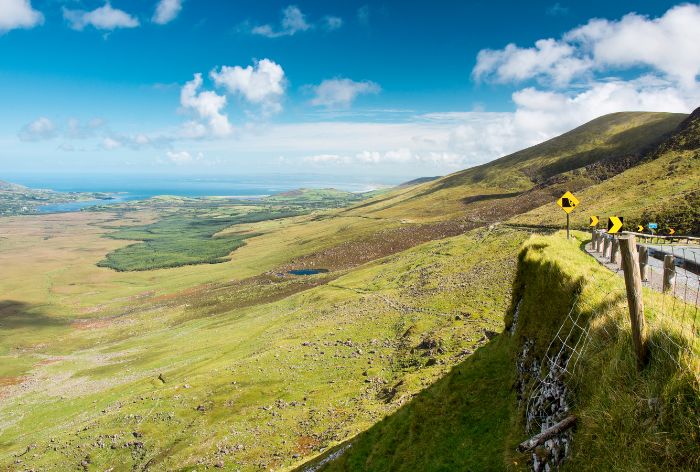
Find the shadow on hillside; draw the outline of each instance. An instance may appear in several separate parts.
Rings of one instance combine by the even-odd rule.
[[[418,394],[409,402],[358,436],[329,450],[319,457],[299,467],[296,471],[425,470],[500,470],[504,468],[504,456],[516,407],[515,397],[513,389],[515,374],[509,352],[509,335],[502,333],[452,369],[438,381]],[[331,461],[326,458],[336,454],[340,456]],[[346,449],[341,455],[337,452]]]
[[[511,192],[509,193],[502,193],[486,194],[472,195],[461,199],[462,203],[467,204],[484,201],[505,199],[514,197],[518,196],[522,194],[522,192]]]
[[[39,306],[30,304],[24,302],[11,300],[2,300],[0,303],[0,329],[4,331],[28,328],[43,328],[57,326],[63,326],[67,324],[66,321],[52,317],[41,311]]]

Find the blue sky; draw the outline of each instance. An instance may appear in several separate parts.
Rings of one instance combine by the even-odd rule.
[[[348,175],[372,174],[393,178],[440,174],[477,164],[554,136],[604,113],[626,110],[690,111],[699,105],[700,9],[697,3],[639,1],[593,2],[460,2],[450,1],[316,2],[159,0],[0,0],[0,175],[36,172],[222,174],[281,172],[309,172]]]

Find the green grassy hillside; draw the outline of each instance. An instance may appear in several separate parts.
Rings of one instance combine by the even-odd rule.
[[[40,307],[7,300],[0,308],[5,330],[0,342],[7,359],[20,347],[37,362],[19,373],[4,372],[8,384],[1,404],[0,463],[8,465],[19,459],[23,467],[58,470],[86,463],[89,470],[145,468],[180,470],[220,464],[231,470],[286,469],[365,429],[399,407],[488,340],[484,333],[500,331],[515,271],[514,256],[526,233],[509,230],[481,230],[426,244],[352,270],[307,277],[264,276],[197,286],[169,295],[139,294],[107,307],[93,306],[81,315],[71,310],[62,318]],[[176,270],[205,270],[194,266]],[[494,255],[484,259],[483,250]]]
[[[698,374],[700,351],[689,356],[674,348],[668,353],[656,344],[652,348],[650,364],[641,375],[636,369],[622,279],[611,274],[578,248],[584,239],[566,240],[562,233],[547,237],[535,236],[526,242],[521,252],[511,307],[506,318],[507,330],[450,371],[445,377],[422,392],[397,412],[385,418],[367,431],[330,452],[342,451],[337,459],[323,464],[323,457],[298,470],[350,471],[527,470],[531,457],[516,452],[517,444],[535,432],[528,434],[523,420],[525,403],[534,379],[518,373],[516,366],[528,341],[533,342],[526,355],[541,362],[546,352],[558,351],[562,346],[549,344],[574,305],[574,315],[581,314],[580,322],[592,326],[586,340],[588,348],[576,357],[576,369],[566,378],[570,389],[567,399],[579,421],[573,437],[572,454],[563,469],[575,471],[624,470],[696,470],[700,465],[697,443],[700,438],[700,387]],[[685,317],[686,326],[678,323],[687,308],[681,302],[665,315],[676,321],[664,326],[650,308],[646,309],[652,336],[658,344],[668,334],[683,348],[692,350],[694,332],[688,328],[700,320]],[[657,294],[646,292],[645,296],[650,304]],[[518,317],[514,325],[513,313],[519,304]]]
[[[480,166],[461,171],[421,185],[397,189],[394,193],[385,194],[348,211],[349,215],[358,212],[386,218],[407,218],[417,221],[462,217],[474,220],[493,221],[494,217],[502,220],[541,205],[551,196],[541,191],[529,195],[527,199],[517,197],[523,192],[543,187],[560,186],[564,180],[576,188],[582,188],[598,182],[604,172],[588,172],[585,168],[599,162],[614,167],[625,161],[632,165],[644,154],[653,150],[688,115],[664,113],[628,112],[605,115],[553,139]],[[493,215],[489,211],[494,204],[499,208],[498,215]],[[577,168],[583,172],[571,174]],[[562,179],[555,177],[571,173]]]
[[[626,230],[635,230],[638,224],[646,226],[648,222],[658,222],[661,233],[667,233],[669,227],[674,227],[679,234],[700,234],[700,109],[681,124],[675,132],[655,150],[651,150],[639,164],[609,179],[576,192],[581,203],[571,215],[571,222],[578,227],[586,227],[592,214],[604,218],[608,216],[624,216]],[[512,221],[519,224],[544,225],[553,225],[563,220],[564,216],[560,208],[552,203],[515,217]]]

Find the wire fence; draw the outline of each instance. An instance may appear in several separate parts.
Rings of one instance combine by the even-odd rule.
[[[603,276],[589,276],[584,297],[582,292],[575,295],[571,307],[545,351],[540,365],[532,366],[531,372],[535,373],[535,378],[525,396],[526,400],[525,409],[526,431],[542,431],[554,425],[566,415],[570,408],[567,403],[568,389],[578,364],[591,345],[591,330],[598,318],[612,306],[621,303],[625,288],[611,282],[618,276],[614,273],[603,273]],[[601,329],[608,331],[603,323]]]
[[[639,270],[642,285],[647,289],[643,291],[643,304],[645,308],[645,318],[649,333],[648,340],[651,348],[651,355],[661,355],[665,353],[670,359],[680,365],[686,356],[697,356],[700,348],[700,241],[695,238],[680,237],[672,238],[636,233],[632,233],[636,242],[636,267],[629,270]],[[614,236],[598,232],[589,246],[589,252],[614,273],[622,275],[626,269],[622,267],[620,254],[613,255],[614,248],[619,245]]]
[[[601,330],[605,337],[595,337],[598,341],[615,336],[608,329],[630,329],[627,317],[617,318],[615,326],[605,321],[601,315],[613,313],[626,313],[628,308],[626,285],[621,282],[626,270],[638,270],[644,288],[641,292],[645,316],[647,345],[650,357],[664,356],[698,376],[697,361],[700,350],[700,247],[692,238],[683,242],[633,235],[637,243],[633,267],[623,267],[620,241],[607,233],[594,232],[585,250],[610,270],[587,275],[583,292],[575,296],[569,311],[562,321],[539,363],[528,367],[535,377],[524,394],[526,427],[528,431],[542,431],[552,426],[566,416],[572,405],[567,404],[569,388],[577,383],[576,369],[587,350],[600,348],[593,342],[592,329]],[[565,455],[571,439],[564,436],[556,440]]]

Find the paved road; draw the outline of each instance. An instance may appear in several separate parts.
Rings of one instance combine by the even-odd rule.
[[[676,266],[684,269],[695,274],[700,275],[700,246],[674,245],[658,245],[644,244],[650,250],[650,264],[660,262],[663,266],[663,260],[665,255],[669,254],[674,256]]]
[[[698,266],[691,267],[688,258],[696,254],[700,263],[700,247],[693,246],[690,251],[680,251],[683,246],[657,245],[649,245],[650,251],[648,274],[647,280],[643,282],[644,285],[660,292],[663,284],[663,254],[674,254],[677,258],[676,281],[673,292],[675,296],[692,304],[700,306],[700,277],[697,272]],[[623,274],[619,263],[611,264],[608,257],[603,257],[602,253],[595,251],[590,244],[586,244],[586,251],[603,265],[622,276]]]

